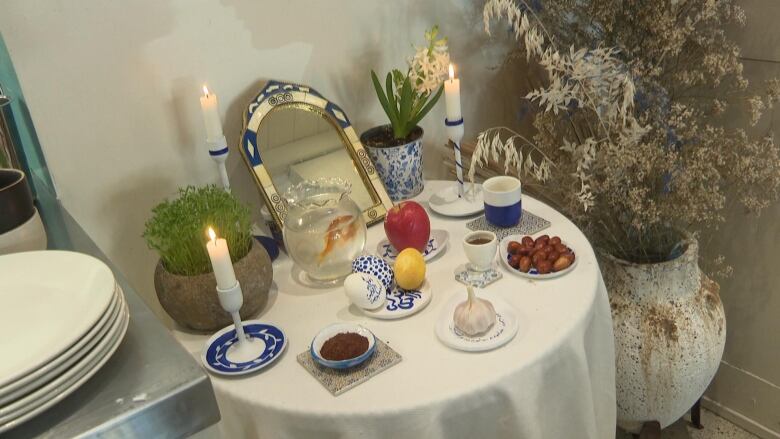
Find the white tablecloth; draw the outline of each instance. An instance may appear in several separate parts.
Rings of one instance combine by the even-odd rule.
[[[484,297],[501,297],[515,307],[522,326],[516,337],[501,349],[480,353],[465,353],[445,347],[434,334],[434,325],[441,307],[456,293],[465,290],[453,277],[455,267],[466,261],[460,242],[467,231],[465,219],[450,219],[431,214],[431,227],[449,230],[450,242],[445,252],[429,263],[427,277],[433,286],[433,299],[426,309],[408,318],[394,321],[373,320],[352,311],[341,287],[323,290],[303,287],[291,278],[291,260],[283,253],[274,263],[274,282],[269,304],[258,318],[282,327],[290,341],[282,359],[260,373],[237,379],[212,378],[223,419],[219,427],[224,438],[258,437],[269,438],[606,438],[615,436],[615,398],[613,332],[608,298],[592,248],[582,233],[562,215],[541,202],[525,197],[523,208],[553,222],[545,233],[562,236],[575,248],[579,261],[573,272],[550,281],[528,281],[503,270],[504,278],[478,293]],[[335,398],[296,361],[296,355],[308,349],[312,337],[324,326],[339,321],[360,322],[402,355],[404,361]],[[207,337],[174,330],[176,338],[198,359]],[[373,252],[384,233],[381,223],[369,228],[367,250]],[[427,200],[433,192],[452,182],[429,181],[418,200]]]

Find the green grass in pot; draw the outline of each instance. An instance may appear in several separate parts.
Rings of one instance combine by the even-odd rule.
[[[179,197],[172,201],[168,200],[158,205],[152,210],[153,216],[146,222],[143,236],[150,247],[158,252],[167,271],[173,274],[184,275],[195,275],[212,272],[212,269],[206,249],[208,227],[213,227],[218,236],[227,240],[233,262],[240,260],[250,251],[252,242],[250,215],[250,209],[238,201],[234,196],[220,188],[212,185],[199,188],[191,186],[179,189]]]

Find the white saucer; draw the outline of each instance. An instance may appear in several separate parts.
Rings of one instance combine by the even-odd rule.
[[[429,281],[425,280],[422,286],[416,290],[404,290],[396,286],[394,286],[392,291],[386,293],[387,300],[384,306],[376,310],[360,310],[366,315],[373,318],[385,320],[390,320],[403,318],[415,314],[423,309],[430,303],[432,296],[432,291]]]
[[[465,190],[466,192],[464,197],[458,197],[458,186],[457,182],[453,182],[445,188],[437,192],[429,198],[428,203],[431,210],[440,215],[452,217],[463,217],[475,215],[484,210],[484,205],[481,184],[475,184],[465,183]]]
[[[442,252],[447,245],[449,237],[449,233],[445,230],[437,229],[431,231],[428,243],[423,252],[423,257],[426,262],[432,259]],[[377,250],[377,254],[391,264],[394,262],[398,254],[395,248],[390,244],[389,240],[385,238],[378,243]]]
[[[459,294],[444,306],[435,326],[436,335],[443,344],[453,349],[471,352],[477,352],[495,349],[511,341],[517,333],[519,328],[519,320],[513,307],[499,298],[488,298],[495,308],[497,321],[485,334],[475,337],[469,337],[455,328],[453,320],[453,314],[457,305],[465,300],[467,296],[463,294]]]

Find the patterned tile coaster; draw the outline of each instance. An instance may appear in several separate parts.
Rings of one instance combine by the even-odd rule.
[[[455,279],[463,284],[472,286],[478,288],[483,288],[499,280],[503,277],[502,273],[498,269],[496,264],[489,270],[481,272],[469,270],[468,264],[462,264],[455,269]]]
[[[297,356],[297,361],[310,373],[329,391],[335,396],[339,395],[368,380],[372,377],[397,364],[402,360],[401,356],[384,342],[377,338],[376,350],[372,356],[362,364],[353,368],[338,370],[325,367],[320,365],[313,360],[308,349]]]
[[[466,224],[470,230],[487,230],[495,233],[499,241],[505,237],[513,234],[532,235],[549,227],[551,222],[525,210],[523,210],[521,220],[517,226],[505,228],[495,226],[487,222],[484,215],[482,215],[476,219],[471,221]]]

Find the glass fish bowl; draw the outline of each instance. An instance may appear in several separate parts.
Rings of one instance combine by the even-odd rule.
[[[290,187],[285,194],[288,209],[283,228],[283,239],[287,252],[293,260],[306,274],[309,280],[317,284],[337,283],[351,272],[351,261],[364,250],[366,239],[366,226],[360,209],[350,197],[351,185],[341,178],[329,178],[327,179],[307,180]]]

